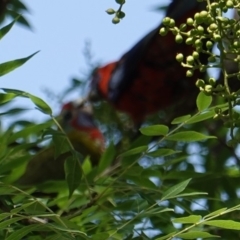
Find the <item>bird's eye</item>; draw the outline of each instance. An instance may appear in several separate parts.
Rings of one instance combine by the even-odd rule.
[[[73,116],[72,117],[72,112],[69,111],[67,112],[63,115],[63,119],[66,121],[70,120]]]

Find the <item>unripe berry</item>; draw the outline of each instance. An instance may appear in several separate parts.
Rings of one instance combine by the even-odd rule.
[[[170,18],[169,17],[165,17],[162,22],[164,24],[162,25],[169,26],[170,22]]]
[[[211,86],[214,86],[216,83],[216,79],[213,78],[209,78],[209,82]]]
[[[210,85],[205,85],[204,90],[206,93],[211,93],[212,91],[212,86]]]
[[[188,18],[187,20],[187,24],[190,26],[192,26],[194,24],[194,20],[192,18]]]
[[[189,45],[193,44],[193,39],[194,38],[190,37],[186,39],[186,44]]]
[[[164,27],[162,27],[159,32],[161,36],[166,36],[168,32],[168,28]]]
[[[211,41],[207,41],[206,46],[209,50],[210,49],[213,47],[213,43]]]
[[[178,62],[182,62],[184,58],[183,54],[179,53],[178,55],[177,53],[176,59]]]
[[[170,19],[169,27],[170,25],[170,27],[174,27],[175,25],[175,20],[174,19]]]
[[[179,34],[177,34],[175,38],[175,41],[178,43],[182,43],[183,39],[183,37]]]
[[[120,20],[119,18],[115,16],[112,20],[112,23],[117,24],[121,21]]]
[[[229,0],[226,2],[226,6],[229,8],[233,8],[234,6],[233,2],[230,0]]]
[[[196,86],[199,87],[204,87],[205,85],[205,84],[204,80],[200,79],[199,78],[196,82]]]
[[[194,59],[198,59],[199,57],[199,53],[195,51],[194,51],[192,55]]]
[[[188,77],[192,77],[193,75],[193,70],[187,70],[186,75]]]
[[[110,15],[115,13],[115,10],[111,8],[107,9],[106,12]]]
[[[187,63],[191,65],[192,64],[194,63],[194,58],[192,56],[188,56],[187,59]]]
[[[125,13],[122,11],[118,12],[117,13],[117,17],[121,19],[125,17]]]

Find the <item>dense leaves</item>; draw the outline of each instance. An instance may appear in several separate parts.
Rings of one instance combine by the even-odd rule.
[[[240,164],[238,153],[239,132],[238,115],[231,107],[239,105],[234,97],[238,92],[236,91],[228,101],[222,101],[221,94],[224,99],[228,92],[219,94],[207,92],[210,88],[208,83],[206,88],[202,88],[196,100],[196,111],[183,116],[176,116],[170,125],[164,121],[170,110],[168,109],[148,118],[138,132],[128,117],[121,113],[117,113],[103,101],[93,106],[96,120],[106,138],[106,148],[101,157],[97,166],[92,166],[89,156],[83,157],[82,150],[72,145],[57,118],[53,117],[51,108],[43,99],[26,92],[13,89],[4,89],[0,96],[0,115],[6,116],[9,121],[9,128],[1,129],[0,138],[0,239],[14,240],[23,239],[114,239],[199,239],[211,239],[218,238],[231,240],[240,238],[239,210]],[[46,179],[40,183],[25,185],[20,181],[29,162],[38,156],[56,168],[61,164],[55,159],[64,160],[65,178],[53,180]],[[28,110],[17,107],[17,100],[13,105],[13,101],[20,98],[28,98],[42,114],[48,117],[46,121],[38,124],[21,118],[20,112]],[[1,76],[20,66],[36,54],[27,57],[0,64]],[[26,10],[23,4],[17,0],[10,3],[8,11]],[[121,8],[126,1],[116,1],[120,9],[110,11],[119,19],[124,18]],[[0,38],[4,37],[15,22],[15,21],[0,29]],[[64,94],[83,86],[75,82]],[[226,139],[232,138],[236,144],[230,147]],[[224,124],[218,120],[225,117],[229,121]],[[42,176],[45,172],[34,172],[32,168],[34,175]],[[201,22],[201,16],[196,16],[196,21]],[[234,129],[234,135],[226,128]],[[188,21],[189,26],[193,19]]]

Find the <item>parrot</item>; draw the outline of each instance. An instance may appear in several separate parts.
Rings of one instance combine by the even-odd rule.
[[[193,48],[185,43],[177,44],[175,41],[175,37],[171,32],[164,36],[159,35],[159,30],[164,25],[160,24],[138,42],[118,60],[98,68],[94,71],[91,79],[90,88],[89,99],[93,101],[103,99],[109,102],[118,111],[127,113],[137,125],[142,123],[148,115],[155,113],[160,110],[166,110],[166,108],[176,105],[175,114],[180,114],[179,106],[185,106],[181,108],[182,112],[187,111],[190,108],[195,108],[195,101],[198,91],[195,85],[196,80],[206,74],[195,70],[193,77],[186,77],[186,68],[183,68],[176,59],[177,53],[182,53],[186,56],[192,54]],[[195,0],[173,0],[167,10],[166,16],[175,19],[176,26],[186,22],[187,18],[195,16],[194,14],[205,7],[204,3],[200,3]],[[204,55],[199,57],[205,61]]]
[[[69,102],[63,105],[60,115],[61,120],[60,123],[75,150],[82,154],[83,157],[89,156],[91,162],[93,166],[96,166],[104,150],[104,138],[93,119],[91,105],[83,105],[78,103],[79,101]],[[24,173],[17,182],[18,184],[23,185],[36,185],[44,182],[48,180],[63,180],[65,175],[64,170],[64,162],[72,153],[69,151],[63,153],[56,158],[54,157],[55,153],[54,145],[50,145],[49,147],[34,155],[28,164]]]

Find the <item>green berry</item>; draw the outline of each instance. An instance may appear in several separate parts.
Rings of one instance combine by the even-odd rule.
[[[192,18],[188,18],[187,20],[187,24],[190,26],[192,26],[194,24],[194,20]]]
[[[195,46],[200,47],[202,46],[202,41],[199,39],[198,38],[195,42]]]
[[[209,50],[210,49],[213,47],[213,43],[211,41],[207,41],[206,46]]]
[[[233,8],[234,6],[233,2],[230,0],[229,0],[226,2],[226,6],[229,8]]]
[[[210,23],[209,29],[212,31],[216,30],[218,28],[217,24],[213,23],[211,25]]]
[[[213,34],[213,39],[217,42],[221,40],[221,36],[218,34]]]
[[[114,14],[115,14],[115,10],[111,8],[107,9],[106,11],[109,15]]]
[[[169,26],[170,22],[171,19],[169,17],[165,17],[162,22],[164,24],[162,25]]]
[[[165,36],[168,32],[168,28],[164,27],[162,27],[159,32],[161,36]]]
[[[193,70],[187,70],[186,75],[188,77],[192,77],[193,75]]]
[[[189,65],[190,63],[190,65],[194,63],[194,58],[192,56],[188,56],[186,60]]]
[[[184,23],[185,24],[181,24],[179,28],[181,31],[185,31],[187,27],[188,26]]]
[[[175,41],[178,43],[182,43],[183,39],[183,37],[179,34],[177,34],[175,38]]]
[[[194,59],[198,59],[199,57],[199,53],[196,51],[194,51],[192,55]]]
[[[198,33],[200,34],[204,33],[204,28],[202,26],[198,26],[197,29]]]
[[[120,20],[119,18],[115,16],[112,20],[112,23],[117,24],[121,21]]]
[[[212,92],[212,88],[214,88],[210,85],[205,85],[204,89],[206,93],[211,93]]]
[[[204,87],[205,85],[205,84],[204,80],[200,79],[199,78],[196,82],[196,86],[199,87]]]
[[[214,86],[216,83],[216,79],[214,78],[209,78],[209,82],[211,86]]]
[[[118,12],[117,13],[117,17],[121,19],[125,17],[125,13],[122,11]]]
[[[189,45],[193,44],[193,39],[194,38],[190,37],[186,39],[186,44]]]
[[[174,27],[175,25],[175,20],[174,19],[170,19],[169,27],[170,25],[170,27]]]
[[[208,12],[206,11],[201,11],[200,14],[201,19],[202,18],[206,18],[208,16]]]

